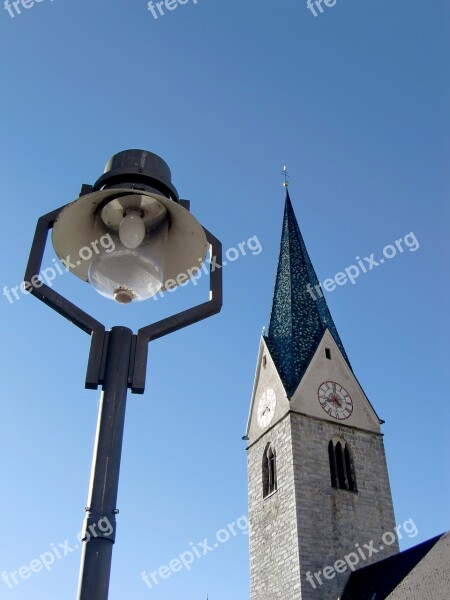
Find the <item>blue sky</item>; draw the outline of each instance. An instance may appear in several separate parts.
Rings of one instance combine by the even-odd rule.
[[[43,0],[13,18],[0,9],[2,106],[3,221],[1,287],[20,284],[38,216],[76,198],[81,184],[96,180],[110,155],[125,148],[144,148],[160,154],[170,165],[179,194],[192,200],[192,213],[230,248],[257,235],[263,251],[240,258],[224,270],[225,302],[222,314],[150,345],[146,395],[129,397],[119,497],[120,521],[114,556],[110,598],[203,600],[248,599],[248,537],[240,533],[151,591],[139,580],[142,570],[153,571],[247,513],[247,496],[244,434],[261,328],[268,322],[281,229],[284,196],[280,171],[285,163],[291,175],[291,199],[320,281],[354,264],[356,256],[379,255],[386,245],[413,231],[421,245],[416,252],[404,252],[358,279],[327,294],[328,303],[357,376],[382,419],[397,522],[413,518],[420,535],[402,542],[403,549],[448,529],[449,399],[447,378],[449,357],[448,278],[448,111],[449,7],[439,0],[401,2],[341,0],[314,18],[303,0],[191,1],[155,20],[144,1]],[[33,298],[25,297],[11,305],[3,295],[0,299],[2,329],[1,510],[3,517],[0,571],[15,571],[66,540],[74,547],[86,500],[99,393],[83,390],[89,338]],[[57,288],[109,326],[122,323],[135,329],[206,296],[206,282],[161,301],[126,308],[116,306],[68,274],[58,279]],[[10,590],[0,581],[0,598],[57,600],[75,595],[80,555],[75,551]],[[49,247],[44,263],[55,256]]]

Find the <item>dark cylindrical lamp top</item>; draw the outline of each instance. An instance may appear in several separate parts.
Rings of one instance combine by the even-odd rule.
[[[94,185],[93,189],[94,191],[116,187],[120,187],[124,188],[129,187],[136,189],[140,187],[148,191],[155,191],[178,202],[179,197],[175,187],[172,184],[170,168],[162,158],[151,152],[143,150],[131,149],[116,153],[107,163],[103,174]]]

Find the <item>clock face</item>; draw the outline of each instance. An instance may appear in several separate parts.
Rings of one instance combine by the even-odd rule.
[[[267,427],[272,420],[275,412],[276,404],[276,395],[275,391],[271,388],[267,388],[262,394],[259,400],[257,412],[257,418],[258,424],[262,427]]]
[[[320,404],[325,412],[332,417],[339,420],[344,420],[350,417],[353,411],[353,402],[347,391],[340,384],[330,381],[328,381],[321,384],[318,391],[318,397]]]

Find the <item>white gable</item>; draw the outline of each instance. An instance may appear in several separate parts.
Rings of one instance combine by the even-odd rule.
[[[291,409],[309,415],[336,423],[352,426],[371,431],[380,432],[380,421],[365,394],[341,353],[330,333],[327,329],[308,368],[291,400]],[[346,420],[337,420],[325,412],[318,400],[318,390],[323,383],[328,381],[337,383],[347,391],[353,402],[353,412]],[[327,358],[326,349],[331,353],[331,359]]]
[[[259,350],[254,384],[252,394],[250,412],[247,427],[246,436],[250,443],[255,440],[289,411],[289,402],[284,387],[274,364],[263,337],[262,336]],[[275,391],[277,401],[274,414],[269,424],[265,427],[259,426],[257,418],[258,402],[265,390],[270,388]]]

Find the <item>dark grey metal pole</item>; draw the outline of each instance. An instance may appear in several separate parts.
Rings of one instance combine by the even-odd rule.
[[[87,514],[84,524],[84,534],[78,595],[78,600],[107,600],[108,596],[113,546],[115,540],[118,487],[127,395],[129,368],[133,336],[132,331],[124,327],[115,327],[110,331],[106,355],[105,374],[100,406],[91,477]]]

